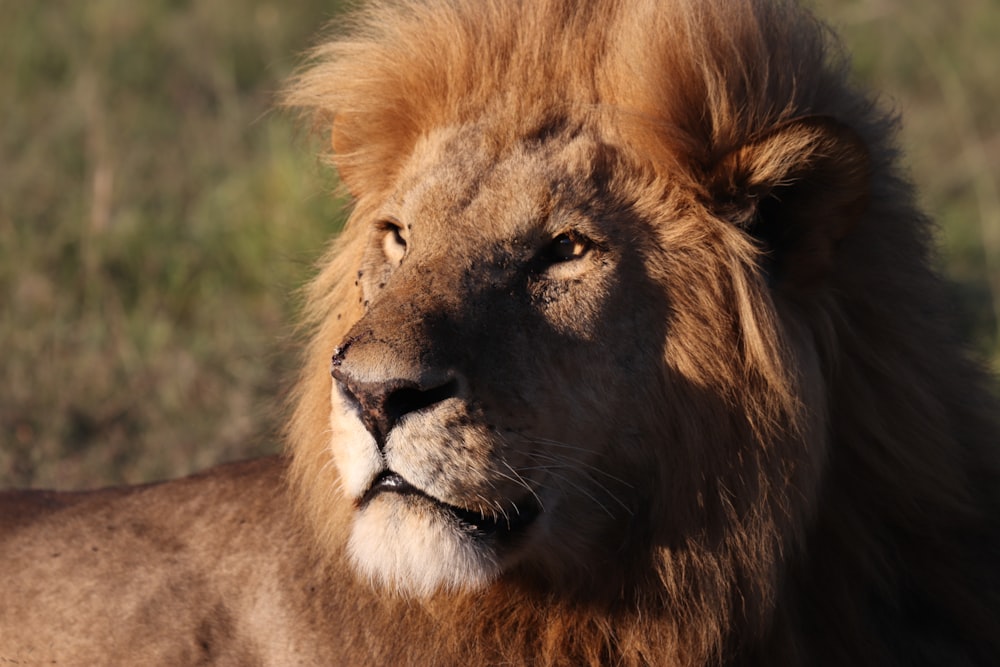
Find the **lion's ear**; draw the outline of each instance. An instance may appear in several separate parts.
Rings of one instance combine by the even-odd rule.
[[[718,214],[734,222],[760,243],[767,256],[766,268],[773,284],[809,286],[823,279],[833,267],[835,247],[851,230],[867,206],[869,195],[869,154],[863,140],[850,128],[831,118],[818,116],[794,120],[780,126],[768,134],[731,151],[715,164],[710,180],[713,200]]]

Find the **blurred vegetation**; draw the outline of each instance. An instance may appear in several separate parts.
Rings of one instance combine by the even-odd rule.
[[[173,477],[225,460],[278,450],[277,427],[287,381],[294,375],[294,346],[289,343],[297,290],[342,219],[331,177],[287,117],[273,111],[276,90],[337,8],[335,1],[191,0],[0,1],[0,261],[0,484],[68,488]],[[942,223],[943,267],[954,280],[965,329],[981,355],[997,361],[997,319],[1000,308],[1000,115],[1000,0],[818,0],[817,11],[836,26],[855,55],[858,78],[904,114],[903,144],[926,205]]]
[[[859,80],[870,89],[881,92],[882,103],[901,112],[903,123],[900,141],[907,166],[921,196],[922,204],[938,222],[942,271],[953,281],[955,302],[966,335],[981,358],[1000,370],[1000,188],[1000,0],[817,0],[817,9],[840,33],[851,54]]]
[[[219,461],[276,450],[275,418],[295,362],[287,346],[295,292],[340,220],[339,208],[329,193],[334,183],[288,118],[274,112],[276,92],[335,8],[329,1],[301,0],[295,3],[250,1],[120,0],[0,0],[0,214],[0,484],[70,487],[100,483],[134,482],[186,473]]]

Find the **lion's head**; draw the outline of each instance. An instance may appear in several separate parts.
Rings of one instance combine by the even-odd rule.
[[[504,146],[483,126],[434,128],[413,147],[382,204],[355,222],[365,228],[362,258],[354,275],[364,312],[332,350],[331,450],[346,498],[357,508],[349,547],[359,569],[377,580],[425,593],[444,587],[477,588],[513,568],[542,569],[547,580],[593,584],[609,574],[596,566],[647,552],[651,544],[684,544],[703,526],[735,521],[751,507],[727,508],[724,493],[752,503],[754,516],[770,515],[794,493],[806,497],[816,454],[796,444],[807,421],[793,399],[803,379],[788,375],[775,363],[790,352],[761,301],[770,301],[753,236],[708,209],[695,192],[644,173],[636,155],[597,118],[552,118]],[[823,124],[810,121],[778,133],[805,134],[806,155],[831,138]],[[759,469],[781,469],[782,485],[758,481]],[[705,442],[724,451],[726,462],[705,459]],[[698,480],[678,472],[701,470]]]
[[[845,67],[824,31],[808,15],[782,2],[678,0],[674,2],[466,1],[378,4],[358,18],[351,33],[323,46],[292,88],[290,103],[307,108],[330,139],[334,162],[354,200],[353,215],[309,294],[315,328],[292,436],[295,474],[321,542],[338,551],[343,523],[349,524],[348,554],[362,576],[412,594],[476,590],[506,579],[579,599],[652,599],[676,617],[699,618],[698,633],[741,617],[762,629],[832,494],[845,440],[867,443],[858,470],[870,482],[896,437],[918,441],[927,402],[903,382],[887,384],[878,355],[905,355],[898,335],[922,320],[919,305],[937,289],[925,262],[924,223],[891,167],[890,122],[846,83]],[[902,426],[885,427],[873,378],[906,406]],[[844,526],[866,511],[839,499]]]

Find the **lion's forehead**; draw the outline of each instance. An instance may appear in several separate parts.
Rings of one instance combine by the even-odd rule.
[[[595,193],[594,158],[603,146],[598,138],[588,134],[554,138],[543,144],[522,140],[500,146],[478,127],[464,130],[439,130],[427,137],[414,151],[402,173],[396,190],[387,205],[401,222],[419,233],[440,235],[452,239],[459,236],[480,243],[491,240],[510,240],[535,234],[558,233],[569,217],[578,216],[585,203],[591,208]]]

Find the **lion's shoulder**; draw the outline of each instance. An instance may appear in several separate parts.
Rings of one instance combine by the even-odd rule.
[[[0,493],[0,556],[7,571],[19,573],[4,583],[4,604],[0,606],[0,635],[6,638],[0,657],[22,660],[34,654],[84,664],[92,656],[95,664],[140,659],[149,664],[189,664],[203,660],[237,664],[267,663],[271,646],[283,646],[277,635],[294,638],[308,622],[308,589],[317,587],[326,569],[311,570],[310,546],[299,536],[285,482],[285,461],[280,456],[219,466],[200,474],[163,483],[71,493],[28,491]],[[74,631],[85,617],[88,639]],[[6,629],[17,628],[16,638],[8,642]]]

